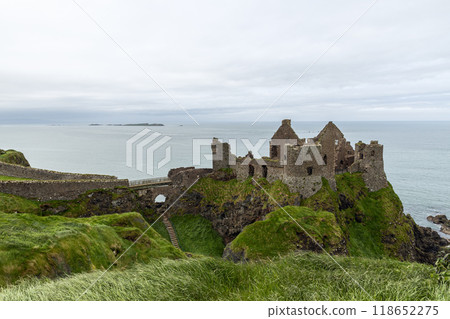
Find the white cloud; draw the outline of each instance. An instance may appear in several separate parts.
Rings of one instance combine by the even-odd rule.
[[[102,27],[125,48],[127,52],[201,122],[219,119],[253,121],[286,87],[367,8],[371,1],[229,1],[223,2],[201,1],[78,1]],[[141,119],[147,115],[180,121],[191,121],[186,115],[118,49],[116,45],[71,1],[17,1],[2,3],[0,14],[0,110],[4,123],[22,113],[25,122],[67,119],[64,114],[78,114],[73,121],[93,122],[99,120]],[[287,116],[304,120],[335,120],[450,119],[450,44],[447,40],[450,24],[447,15],[450,4],[446,1],[380,1],[281,99],[260,120],[277,120]]]

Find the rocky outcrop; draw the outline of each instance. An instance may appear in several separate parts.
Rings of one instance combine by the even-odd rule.
[[[440,231],[448,235],[450,235],[450,220],[444,215],[440,215],[442,214],[434,216],[429,216],[428,215],[427,220],[433,222],[434,224],[441,225],[441,227]]]
[[[415,244],[414,247],[415,248],[414,252],[416,256],[416,261],[424,263],[434,264],[439,256],[443,254],[446,250],[448,254],[448,245],[450,245],[450,241],[439,236],[437,232],[428,227],[424,227],[420,226],[413,222],[413,227]]]
[[[0,162],[1,162],[18,165],[26,167],[30,167],[30,165],[28,161],[25,157],[23,153],[13,150],[4,150],[0,149]]]
[[[162,206],[154,201],[155,194],[151,191],[141,192],[136,191],[126,188],[117,188],[119,189],[105,190],[105,189],[88,192],[71,201],[46,202],[40,205],[42,211],[41,215],[57,215],[69,217],[87,217],[130,212],[134,211],[139,212],[150,222],[154,221],[157,217]]]
[[[230,242],[242,231],[244,227],[260,220],[270,212],[277,208],[276,204],[270,204],[267,199],[258,194],[254,193],[246,196],[244,200],[231,201],[225,202],[222,206],[204,202],[204,195],[196,191],[192,191],[185,195],[185,199],[174,207],[173,211],[182,211],[183,213],[198,214],[211,221],[213,227],[224,240],[225,244]]]

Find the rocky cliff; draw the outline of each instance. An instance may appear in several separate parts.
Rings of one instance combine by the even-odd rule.
[[[208,177],[200,180],[172,210],[172,214],[199,214],[211,221],[214,228],[228,245],[226,254],[235,256],[231,259],[242,258],[248,259],[252,256],[265,257],[260,253],[256,253],[264,243],[250,234],[261,232],[254,227],[263,227],[265,236],[258,237],[268,239],[277,238],[279,233],[291,228],[295,222],[289,218],[280,223],[279,217],[271,219],[269,213],[280,209],[278,205],[309,208],[308,214],[302,216],[295,220],[301,225],[323,225],[323,211],[331,214],[339,228],[339,238],[331,234],[315,233],[314,240],[323,243],[330,252],[354,256],[362,256],[378,258],[387,257],[410,261],[433,263],[444,246],[449,245],[448,241],[429,228],[418,226],[410,216],[404,214],[402,203],[390,185],[376,192],[371,192],[366,186],[361,173],[351,174],[347,173],[336,176],[337,190],[333,191],[324,178],[322,190],[308,199],[301,200],[299,194],[289,192],[287,186],[280,182],[269,183],[263,179],[257,181],[266,190],[264,191],[250,179],[242,182],[233,179]],[[291,232],[285,239],[290,250],[317,250],[300,228],[296,227],[297,235],[293,237]],[[269,228],[266,221],[271,220],[276,224]],[[241,245],[232,245],[235,240],[239,241]]]
[[[0,162],[19,165],[21,166],[30,167],[30,165],[23,153],[13,150],[4,150],[0,149]]]

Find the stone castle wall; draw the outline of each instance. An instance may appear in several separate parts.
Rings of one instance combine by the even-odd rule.
[[[384,170],[383,145],[379,144],[378,141],[371,141],[370,145],[361,142],[356,143],[355,152],[355,161],[350,168],[349,171],[353,173],[356,172],[361,172],[366,185],[370,191],[377,191],[388,186],[387,178]]]
[[[297,192],[307,199],[322,188],[322,178],[326,179],[332,189],[336,191],[336,174],[342,174],[348,172],[361,172],[367,186],[372,192],[388,186],[386,175],[384,171],[383,152],[383,146],[374,141],[367,145],[361,142],[356,144],[356,150],[354,150],[350,142],[345,139],[344,135],[333,122],[329,122],[316,137],[309,139],[300,139],[292,128],[290,120],[283,120],[282,124],[273,136],[269,144],[270,158],[263,157],[262,161],[254,158],[250,151],[246,157],[234,157],[227,143],[220,143],[218,139],[214,138],[211,146],[213,154],[213,170],[229,167],[234,171],[238,180],[244,180],[250,177],[259,178],[265,178],[270,182],[280,180],[287,184],[292,192]],[[234,165],[227,162],[229,158],[237,159]]]
[[[105,175],[89,174],[67,173],[48,170],[28,167],[0,162],[0,175],[3,175],[12,177],[25,178],[37,180],[116,180],[117,178],[113,176]]]
[[[129,184],[128,180],[109,180],[37,180],[15,181],[0,181],[0,192],[42,201],[53,200],[70,200],[75,198],[89,190],[98,189],[112,189],[116,187],[127,187]]]

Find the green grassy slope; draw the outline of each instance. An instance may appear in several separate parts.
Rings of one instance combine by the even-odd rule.
[[[18,180],[28,180],[30,179],[22,178],[8,176],[0,175],[0,181]]]
[[[175,261],[164,259],[154,260],[145,265],[137,265],[131,269],[110,271],[83,296],[82,300],[373,300],[450,300],[448,283],[439,283],[431,276],[433,268],[427,265],[382,259],[378,260],[355,257],[336,257],[336,259],[361,286],[367,291],[368,295],[325,254],[308,253],[289,256],[271,261],[245,264],[236,264],[215,258],[188,259]],[[37,279],[26,281],[16,286],[0,290],[0,300],[75,300],[99,276],[100,272],[85,274],[78,274],[71,277],[54,281]]]
[[[314,209],[326,209],[335,213],[339,224],[348,238],[348,248],[350,255],[356,256],[375,257],[388,256],[404,260],[408,255],[413,237],[412,221],[403,212],[403,207],[399,198],[395,193],[391,185],[376,192],[369,192],[364,183],[361,174],[348,174],[336,175],[337,192],[333,192],[327,184],[315,195],[301,203]]]
[[[10,214],[0,213],[0,286],[12,283],[23,277],[32,276],[45,276],[53,278],[62,275],[106,268],[139,237],[148,225],[141,215],[137,213],[116,214],[80,219],[74,219],[56,216],[43,217],[27,214]],[[161,237],[151,228],[139,242],[130,249],[118,263],[118,267],[127,266],[136,261],[147,262],[154,258],[166,257],[173,258],[180,258],[184,257],[183,253]]]
[[[17,213],[15,212],[34,214],[38,215],[41,211],[39,202],[31,200],[26,199],[21,197],[9,194],[0,193],[0,212],[9,213]]]
[[[199,215],[182,215],[180,216],[174,216],[170,218],[177,235],[181,249],[184,251],[207,256],[214,256],[221,257],[225,246],[222,239],[217,232],[213,229],[210,221]]]
[[[339,252],[342,248],[341,243],[343,239],[343,233],[336,221],[334,214],[323,211],[314,211],[308,207],[286,206],[267,215],[263,221],[258,221],[245,227],[243,231],[233,240],[230,246],[231,250],[235,252],[245,251],[245,257],[249,259],[255,259],[275,256],[293,251],[303,249],[321,251],[315,242],[317,242],[329,252]],[[303,228],[308,234],[305,233],[302,229]]]
[[[2,162],[24,166],[30,166],[29,162],[28,162],[23,154],[23,153],[13,150],[1,150],[0,148],[0,162]]]
[[[254,185],[252,179],[250,178],[244,181],[240,181],[236,179],[232,179],[227,181],[216,180],[208,177],[200,179],[189,191],[201,193],[203,197],[202,204],[207,205],[218,205],[217,215],[226,210],[224,204],[232,202],[244,201],[249,195],[261,197],[264,203],[275,206],[264,191],[258,186]],[[287,205],[295,202],[299,195],[296,193],[291,193],[287,185],[278,180],[270,184],[266,179],[262,178],[257,181],[277,202]]]
[[[308,236],[302,231],[301,227],[305,228],[310,235],[330,252],[347,254],[355,256],[379,258],[388,257],[404,260],[410,260],[414,246],[413,220],[404,215],[401,201],[394,191],[391,185],[376,192],[369,192],[360,173],[355,174],[336,175],[337,191],[333,191],[325,179],[321,190],[310,198],[303,200],[300,207],[286,206],[285,208],[301,226],[296,225],[286,213],[280,209],[267,215],[265,220],[247,226],[234,240],[229,247],[235,255],[252,259],[270,257],[277,255],[299,250],[309,250],[318,251],[318,247],[307,241]],[[240,254],[245,250],[245,255]]]

